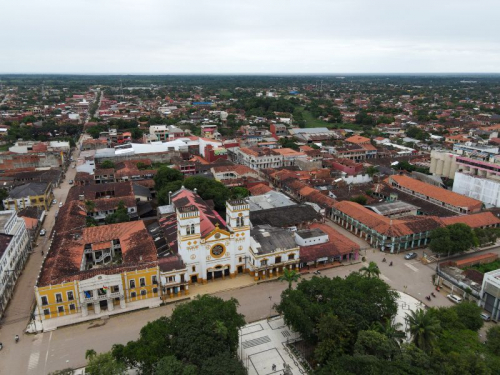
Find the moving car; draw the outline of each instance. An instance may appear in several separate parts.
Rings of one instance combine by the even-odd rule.
[[[69,180],[69,184],[71,185],[75,182],[73,180]]]
[[[408,260],[416,258],[418,254],[414,252],[411,252],[405,255],[405,259]]]
[[[60,202],[59,205],[60,209],[63,205],[63,202]]]
[[[462,298],[458,296],[453,294],[449,294],[448,296],[447,294],[447,298],[451,300],[453,302],[458,303],[462,302]]]
[[[52,204],[56,204],[57,202],[57,200],[55,199],[53,199]]]
[[[46,232],[46,230],[44,229],[42,229],[39,234],[41,236],[45,236]]]

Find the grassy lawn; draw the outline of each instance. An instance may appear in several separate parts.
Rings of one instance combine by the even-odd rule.
[[[232,93],[227,90],[221,90],[220,93],[221,97],[228,99],[232,97]]]
[[[303,117],[306,122],[306,128],[325,127],[331,129],[350,129],[355,131],[359,131],[364,130],[362,126],[358,124],[334,123],[330,123],[317,119],[308,111],[303,111]]]
[[[490,263],[478,265],[475,265],[468,268],[471,268],[477,270],[480,272],[484,273],[496,270],[500,268],[500,260],[496,260],[496,261]]]
[[[13,144],[6,144],[4,145],[0,145],[0,152],[7,151],[8,151],[9,147],[13,146],[11,145]]]

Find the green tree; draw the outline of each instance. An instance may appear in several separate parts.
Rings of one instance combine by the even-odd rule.
[[[359,271],[364,275],[369,278],[376,277],[378,278],[381,272],[378,266],[375,262],[371,261],[368,266],[366,266],[362,267]]]
[[[3,202],[9,195],[8,191],[4,189],[0,189],[0,210],[4,210]]]
[[[102,169],[115,169],[116,167],[114,163],[111,161],[107,160],[103,162],[98,166]]]
[[[339,320],[339,318],[331,313],[321,317],[317,327],[318,337],[319,342],[315,350],[315,358],[320,364],[327,363],[329,359],[336,357],[349,352],[355,338],[352,334],[349,325]]]
[[[283,275],[279,276],[278,280],[287,282],[288,284],[288,289],[292,289],[292,286],[293,282],[298,282],[301,276],[300,273],[295,270],[286,268],[283,269]]]
[[[127,369],[125,365],[114,358],[111,353],[107,352],[108,353],[95,354],[95,350],[92,354],[88,350],[85,357],[89,360],[85,369],[85,373],[91,375],[124,375]]]
[[[498,326],[492,326],[487,332],[487,337],[486,346],[488,350],[492,353],[497,356],[500,356],[500,327]]]
[[[419,348],[427,352],[430,351],[436,339],[437,335],[441,328],[439,322],[432,314],[421,309],[407,313],[407,317],[409,325],[409,330],[412,337],[412,342]]]
[[[70,368],[65,369],[59,370],[49,373],[49,375],[72,375],[74,374],[74,370]]]
[[[440,227],[442,228],[437,228],[431,231],[429,248],[435,253],[445,255],[449,255],[453,250],[453,243],[450,237],[449,230],[445,227]]]
[[[124,202],[123,201],[119,201],[118,206],[114,213],[107,215],[105,219],[105,223],[108,224],[113,224],[126,222],[130,221],[130,218],[128,214],[127,207],[126,207]]]
[[[248,197],[250,193],[249,193],[248,189],[241,187],[233,187],[231,190],[231,198],[234,199],[240,199]]]
[[[170,355],[162,358],[155,366],[154,371],[154,375],[198,375],[198,370],[196,366],[188,364],[185,364],[174,356]]]
[[[206,358],[201,365],[201,368],[199,374],[208,375],[247,375],[247,371],[240,360],[235,356],[229,352],[222,352],[212,357]]]
[[[161,166],[158,170],[154,178],[155,184],[155,189],[158,191],[172,182],[177,181],[182,181],[184,178],[183,174],[178,170],[165,166]]]
[[[399,349],[395,342],[391,340],[381,333],[376,331],[368,330],[366,331],[360,331],[355,345],[354,350],[355,354],[362,355],[371,355],[375,356],[379,358],[388,360],[392,359]]]
[[[379,171],[378,167],[374,166],[370,166],[366,169],[366,173],[371,177],[372,177],[379,172]]]
[[[453,244],[454,253],[460,253],[469,250],[473,245],[473,241],[474,235],[472,229],[467,225],[463,223],[458,223],[447,226],[450,234],[450,238]]]
[[[170,196],[169,195],[171,191],[173,193],[181,189],[183,182],[184,181],[173,181],[165,185],[164,186],[161,190],[159,190],[157,195],[159,204],[162,205],[171,204],[170,200]]]
[[[207,358],[218,356],[222,352],[227,352],[235,358],[239,340],[238,330],[245,324],[244,317],[237,312],[238,302],[234,299],[225,301],[217,297],[203,295],[188,303],[177,306],[172,315],[171,320],[172,349],[177,358],[201,367]]]
[[[352,201],[357,203],[361,205],[365,205],[367,204],[367,200],[366,196],[362,195],[358,195],[350,199]]]
[[[381,322],[376,322],[373,328],[378,332],[381,333],[398,346],[402,343],[403,339],[406,337],[405,332],[401,330],[402,324],[400,323],[393,323],[391,320],[387,319],[383,325]]]
[[[482,308],[478,306],[475,302],[469,301],[464,301],[456,305],[451,308],[456,311],[459,319],[465,326],[468,329],[476,332],[483,326],[484,322],[480,315],[482,312]]]

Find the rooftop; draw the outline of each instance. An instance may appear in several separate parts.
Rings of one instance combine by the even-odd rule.
[[[255,226],[250,232],[251,237],[255,240],[256,244],[255,252],[259,254],[267,254],[283,250],[292,249],[297,247],[293,233],[285,229],[273,227],[269,225]]]

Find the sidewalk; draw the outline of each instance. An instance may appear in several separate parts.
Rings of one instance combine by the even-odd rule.
[[[143,309],[159,307],[161,303],[160,298],[149,298],[145,300],[132,302],[128,302],[126,307],[123,309],[116,305],[114,311],[103,311],[99,314],[95,314],[91,312],[85,317],[81,316],[81,313],[59,317],[54,319],[47,319],[42,322],[38,321],[29,324],[34,323],[34,326],[39,333],[41,331],[46,332],[54,330],[60,327],[68,326],[90,321],[103,319],[107,319],[111,316],[135,311],[139,311]]]
[[[210,281],[206,284],[203,285],[201,284],[190,285],[189,289],[189,293],[193,299],[196,295],[213,294],[220,292],[236,289],[244,288],[250,286],[256,285],[257,283],[252,276],[245,274],[241,274],[232,279],[227,276],[225,280],[217,279],[219,280]],[[274,280],[274,278],[269,280]]]

